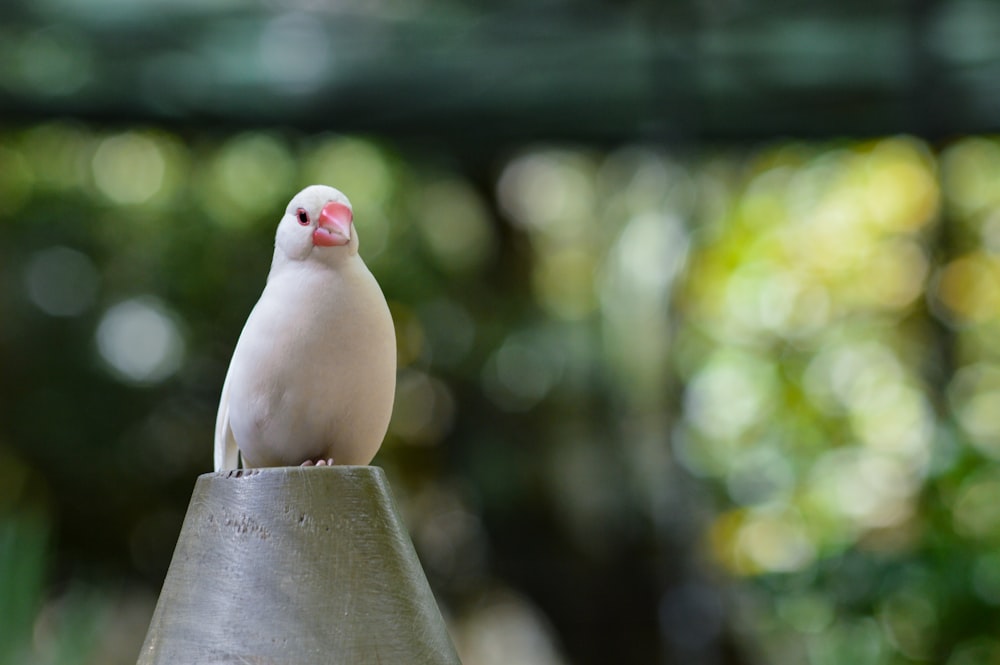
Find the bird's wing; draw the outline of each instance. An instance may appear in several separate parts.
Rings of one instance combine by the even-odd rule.
[[[230,425],[229,414],[229,398],[230,382],[232,374],[232,362],[228,369],[222,392],[217,417],[214,441],[214,463],[215,471],[225,471],[237,469],[239,464],[239,451]]]

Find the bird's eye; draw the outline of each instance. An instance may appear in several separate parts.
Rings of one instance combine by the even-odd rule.
[[[302,208],[298,208],[296,214],[298,221],[301,225],[306,226],[310,224],[309,214],[306,210]]]

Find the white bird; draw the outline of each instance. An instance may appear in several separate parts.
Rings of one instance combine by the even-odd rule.
[[[216,471],[236,469],[241,455],[244,467],[339,464],[368,465],[379,448],[387,430],[394,399],[396,371],[396,345],[392,320],[383,292],[358,253],[358,236],[353,224],[353,211],[347,196],[332,187],[313,184],[291,199],[277,228],[273,260],[264,291],[249,316],[235,348],[222,391],[216,426],[214,463]]]

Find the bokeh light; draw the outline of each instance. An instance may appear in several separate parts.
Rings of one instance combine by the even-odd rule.
[[[422,305],[417,314],[429,344],[430,361],[436,366],[444,368],[452,368],[459,364],[470,352],[475,341],[476,331],[476,323],[461,303],[447,299],[436,299]]]
[[[43,311],[52,316],[76,316],[84,312],[94,303],[97,293],[99,281],[97,271],[92,261],[83,253],[71,248],[60,246],[54,246],[33,254],[25,271],[25,279],[28,295],[32,302]]]
[[[1000,367],[991,363],[978,363],[958,369],[949,386],[948,395],[952,410],[962,428],[981,451],[995,459],[1000,458],[1000,411],[997,406],[1000,395]]]
[[[27,165],[37,184],[43,191],[58,192],[66,192],[84,188],[90,179],[90,162],[93,152],[92,134],[89,130],[73,123],[63,122],[36,125],[17,135],[20,151],[27,161]]]
[[[981,252],[976,251],[953,260],[941,270],[938,283],[937,296],[958,325],[966,323],[979,323],[995,318],[1000,310],[1000,264],[993,258]]]
[[[563,372],[565,359],[556,342],[543,331],[527,331],[521,334],[509,337],[492,355],[483,368],[483,386],[488,396],[503,409],[514,411],[524,411],[534,406],[551,391]]]
[[[201,189],[202,202],[206,211],[219,223],[234,226],[247,226],[255,223],[268,214],[276,227],[295,178],[297,169],[285,141],[277,135],[257,132],[252,132],[233,137],[211,158]]]
[[[176,315],[156,299],[149,297],[140,297],[119,302],[104,313],[96,332],[97,346],[101,357],[116,375],[126,381],[138,384],[155,384],[167,378],[180,368],[185,352],[185,342],[178,325]]]
[[[564,661],[557,650],[551,629],[543,618],[527,599],[509,592],[495,592],[482,601],[479,607],[457,627],[455,636],[460,657],[464,665],[501,665],[512,662],[522,663],[526,665],[564,665]]]
[[[390,433],[407,443],[425,445],[439,443],[449,431],[453,423],[455,406],[453,397],[447,386],[441,381],[416,370],[410,369],[401,372],[397,384],[396,404],[390,425]]]
[[[27,160],[22,153],[14,148],[8,140],[6,145],[0,143],[0,173],[4,174],[0,181],[0,214],[11,215],[16,213],[28,198],[33,185],[34,178]]]
[[[117,204],[135,204],[144,203],[157,194],[162,187],[166,166],[164,157],[156,143],[149,138],[137,133],[127,133],[104,139],[96,149],[92,162],[95,184],[102,193]]]
[[[258,51],[260,70],[270,85],[283,94],[300,95],[311,92],[327,78],[332,58],[331,48],[332,36],[327,33],[318,17],[302,13],[289,13],[276,16],[265,25],[259,38]],[[288,99],[293,104],[294,96]]]
[[[498,180],[497,193],[501,208],[518,225],[541,233],[543,238],[557,241],[586,235],[596,212],[596,202],[590,180],[593,168],[584,156],[566,151],[536,151],[517,157],[506,165]],[[598,240],[589,237],[587,241]]]
[[[459,180],[442,180],[431,183],[424,188],[417,209],[418,227],[427,246],[441,267],[455,273],[471,272],[483,266],[492,256],[496,243],[493,225],[485,205],[468,185]]]
[[[8,66],[3,77],[6,84],[24,88],[30,94],[45,97],[56,97],[69,95],[78,91],[90,82],[93,75],[93,55],[88,35],[70,26],[57,24],[19,35],[15,38],[18,43],[9,52]]]

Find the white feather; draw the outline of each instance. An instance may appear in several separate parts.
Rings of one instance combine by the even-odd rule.
[[[214,441],[214,467],[216,472],[233,470],[238,468],[239,460],[238,448],[229,423],[229,384],[231,372],[227,370],[227,374],[222,391],[216,422]]]

